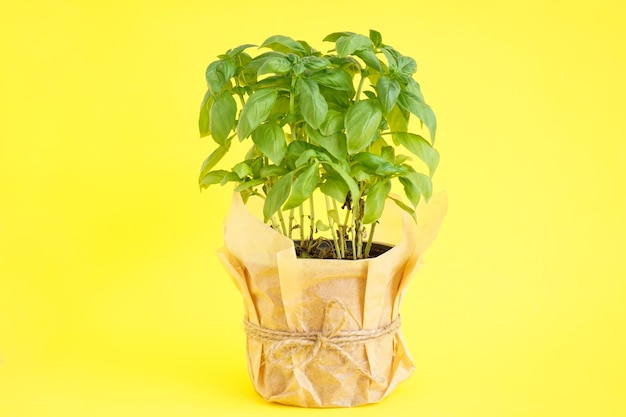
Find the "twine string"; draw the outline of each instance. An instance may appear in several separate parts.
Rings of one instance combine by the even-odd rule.
[[[374,376],[367,368],[359,363],[345,348],[356,345],[362,344],[396,333],[400,327],[400,316],[398,316],[387,326],[379,328],[346,331],[342,330],[350,313],[342,302],[334,300],[327,303],[322,332],[295,332],[271,329],[254,324],[247,320],[243,323],[247,336],[270,344],[266,358],[267,362],[274,365],[281,365],[290,370],[303,367],[313,361],[322,350],[332,351],[340,356],[355,369],[367,377],[378,382],[383,382],[384,378]],[[291,366],[287,366],[286,362],[293,358],[295,354],[305,349],[311,350],[303,360]],[[333,324],[331,309],[339,308],[342,312],[340,321],[337,325]]]

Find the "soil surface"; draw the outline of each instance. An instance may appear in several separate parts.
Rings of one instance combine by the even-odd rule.
[[[294,241],[297,257],[302,258],[329,259],[337,259],[333,241],[324,239],[310,244],[308,248],[303,248],[301,245],[299,239]],[[392,246],[377,243],[373,243],[368,258],[374,258],[381,255],[391,249]],[[348,240],[345,259],[349,260],[353,260],[352,242]],[[363,244],[363,253],[366,246]]]

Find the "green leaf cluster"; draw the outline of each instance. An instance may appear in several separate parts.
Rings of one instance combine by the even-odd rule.
[[[335,32],[323,39],[333,45],[324,53],[311,47],[309,43],[281,35],[271,36],[259,45],[245,44],[229,50],[208,65],[205,74],[207,90],[201,103],[198,124],[201,137],[209,137],[215,142],[214,149],[202,164],[199,179],[200,188],[233,182],[245,201],[252,196],[263,198],[263,219],[285,235],[296,239],[299,231],[301,248],[311,247],[317,238],[315,233],[330,230],[335,258],[347,257],[347,241],[353,241],[352,258],[367,257],[376,224],[382,216],[386,200],[390,199],[412,215],[420,199],[429,199],[432,193],[432,178],[439,162],[439,154],[435,148],[436,116],[425,101],[418,83],[413,77],[417,69],[416,61],[384,43],[380,32],[372,30],[366,35],[350,32]],[[233,141],[248,142],[248,152],[230,169],[216,167],[231,150]],[[317,194],[325,199],[325,215],[316,214],[314,198]],[[402,187],[404,197],[390,195],[394,181]],[[367,244],[361,252],[365,225],[371,225]],[[408,131],[411,118],[419,120],[418,132]],[[419,172],[411,162],[417,158],[426,171]]]

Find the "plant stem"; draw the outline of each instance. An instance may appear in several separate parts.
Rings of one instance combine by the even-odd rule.
[[[365,249],[364,258],[369,258],[371,248],[373,240],[373,238],[376,226],[378,222],[375,222],[371,224],[370,229],[370,234],[369,234],[367,243]]]
[[[304,235],[304,214],[303,209],[301,204],[298,208],[299,208],[300,224],[300,242],[301,246],[303,245],[305,240]]]
[[[360,74],[361,78],[359,83],[355,98],[356,101],[360,101],[361,95],[366,77],[365,74],[366,70],[364,69],[362,69]]]
[[[336,253],[336,257],[340,259],[342,258],[341,250],[340,249],[339,244],[335,231],[334,225],[334,221],[330,213],[331,208],[330,207],[330,197],[327,195],[325,195],[326,208],[327,210],[329,225],[330,226]]]
[[[358,228],[356,222],[356,216],[353,216],[352,223],[353,223],[352,230],[352,259],[356,260],[357,258],[356,249],[358,245],[357,239],[358,240],[357,234],[358,235],[359,234],[357,230]]]
[[[361,228],[362,220],[361,199],[359,194],[357,199],[353,203],[353,216],[354,228],[353,251],[356,255],[355,254],[356,258],[361,259],[362,257],[362,239]]]
[[[347,226],[349,222],[349,217],[351,213],[351,211],[349,208],[346,212],[346,215],[344,221],[344,225]]]
[[[292,239],[293,224],[294,218],[294,211],[293,207],[290,211],[289,220],[289,238]]]
[[[278,210],[278,215],[283,235],[288,236],[288,232],[287,231],[285,222],[283,214],[281,209]]]
[[[315,222],[315,214],[313,198],[312,197],[309,199],[310,205],[310,240],[314,240]]]
[[[340,257],[341,259],[345,258],[346,249],[345,234],[347,219],[345,220],[343,225],[341,222],[338,226],[338,231],[339,235],[338,237],[340,245],[340,252],[341,256]],[[333,208],[334,210],[337,214],[337,218],[339,218],[339,212],[336,200],[332,198]]]
[[[295,113],[295,89],[296,77],[292,77],[291,86],[289,93],[289,110],[290,122],[289,122],[291,138],[292,141],[296,139],[295,127],[293,121],[291,121]]]
[[[278,231],[280,230],[280,228],[277,221],[275,216],[272,216],[271,219],[272,224],[272,228]]]
[[[348,233],[348,226],[350,223],[350,215],[353,214],[352,209],[348,209],[347,211],[346,209],[346,217],[343,223],[346,231],[345,236],[349,238]],[[344,251],[348,250],[346,241],[345,243],[344,241]],[[354,227],[352,225],[349,229],[354,231]],[[354,243],[354,233],[352,233],[352,240]]]
[[[245,106],[245,99],[243,94],[239,93],[237,93],[238,96],[240,100],[243,109],[244,104]],[[240,87],[240,85],[239,81],[236,76],[235,79],[235,83],[237,87]]]
[[[358,238],[357,237],[358,233],[357,218],[356,207],[352,207],[352,224],[353,222],[352,231],[352,247],[353,259],[356,260],[357,258],[357,242]]]

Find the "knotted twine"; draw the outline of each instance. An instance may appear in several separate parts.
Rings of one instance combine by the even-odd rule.
[[[399,315],[387,326],[379,328],[347,331],[342,330],[346,322],[346,318],[349,314],[354,319],[343,303],[333,299],[327,304],[322,331],[310,332],[295,332],[271,329],[257,325],[247,320],[244,321],[244,327],[248,337],[270,344],[266,358],[267,363],[282,366],[289,370],[303,367],[312,362],[322,349],[335,352],[355,369],[372,380],[379,382],[384,382],[384,378],[375,376],[355,359],[345,348],[366,343],[395,333],[399,330],[401,322]],[[302,349],[310,349],[309,353],[302,361],[291,366],[287,366],[286,362]],[[336,326],[332,326],[331,309],[335,307],[339,307],[343,312],[341,322]],[[277,354],[282,351],[282,355]]]

